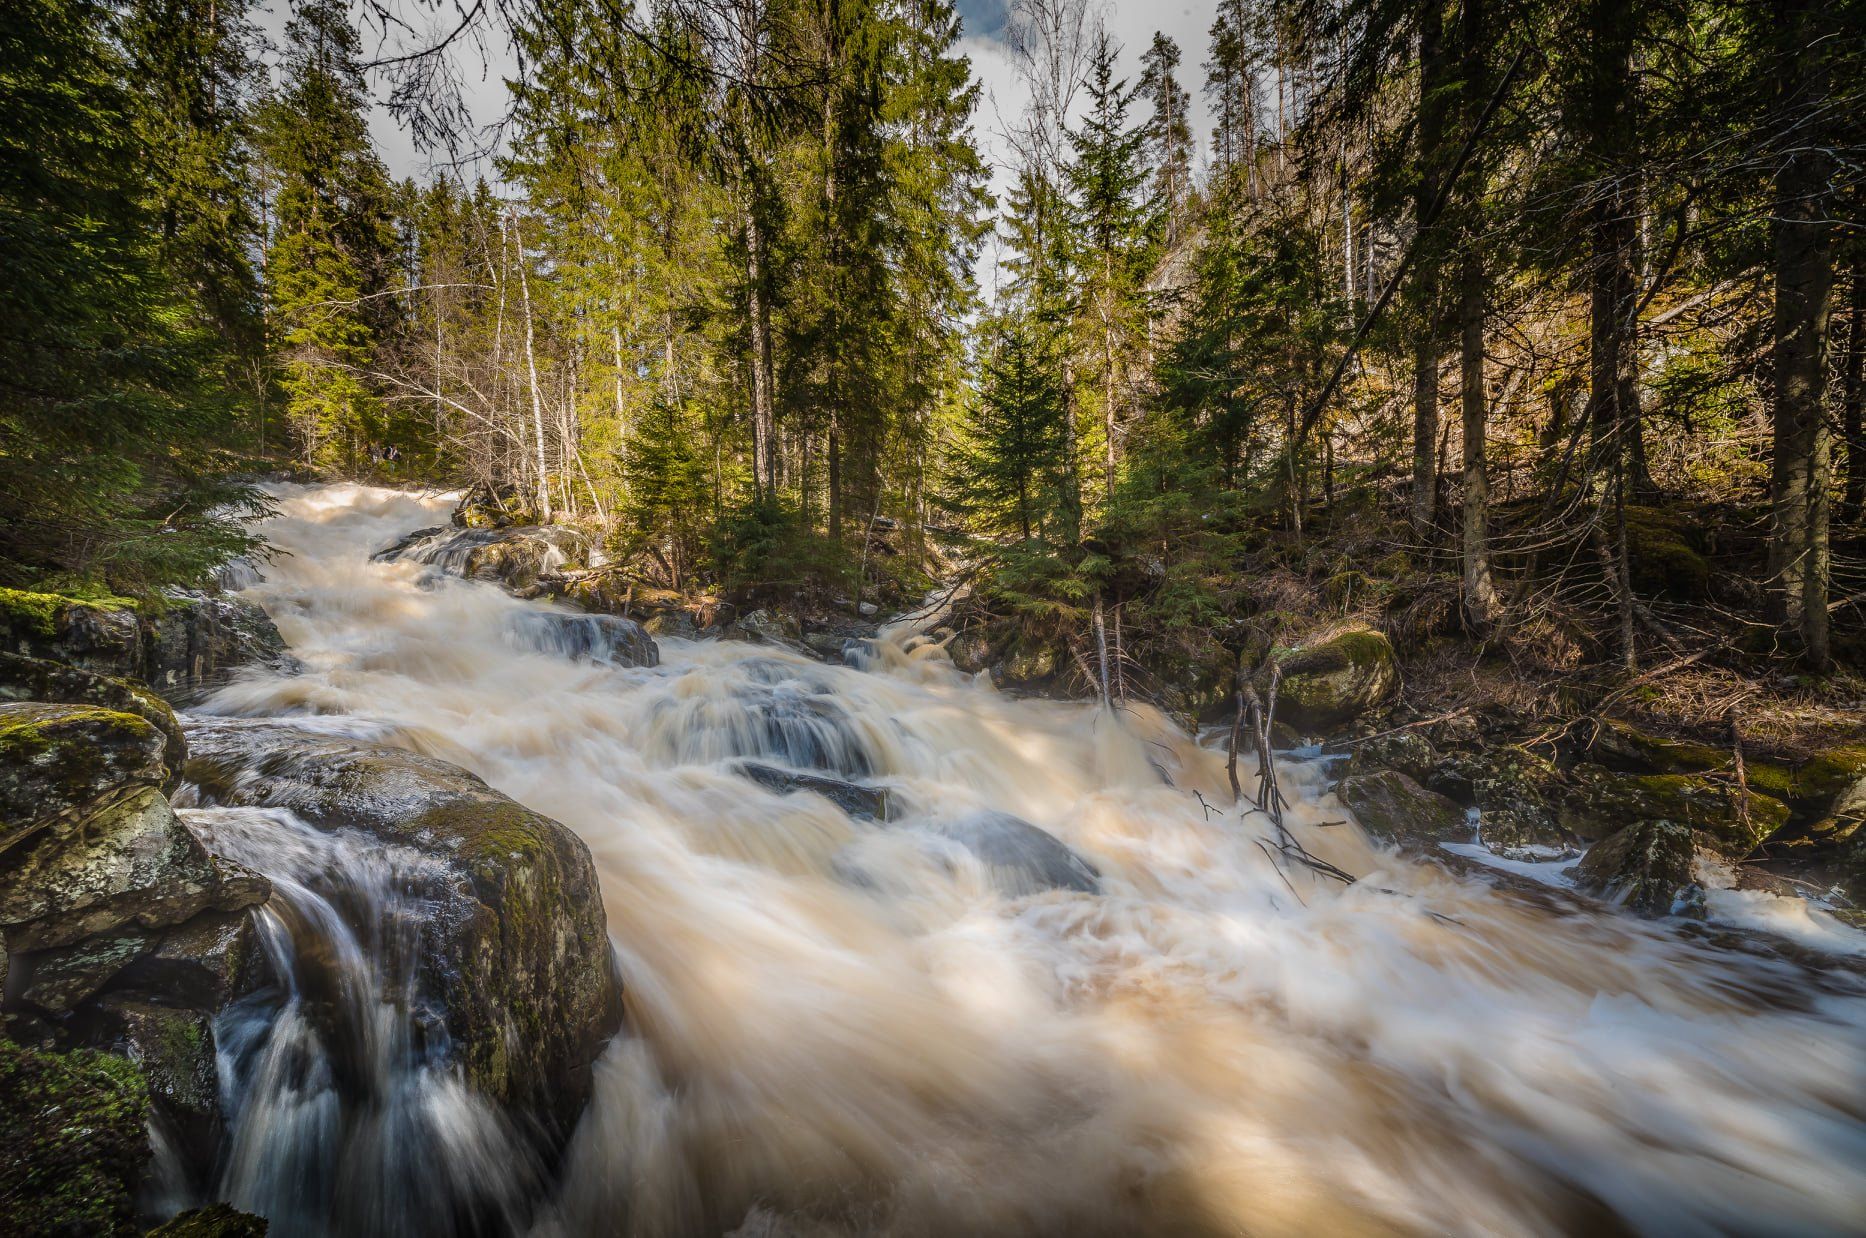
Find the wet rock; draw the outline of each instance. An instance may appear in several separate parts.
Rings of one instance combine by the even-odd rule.
[[[289,666],[282,638],[262,609],[252,602],[191,591],[173,591],[156,602],[137,602],[126,599],[75,599],[59,595],[0,590],[0,627],[8,652],[60,663],[100,675],[140,679],[165,696],[183,699],[225,679],[233,670],[250,663]]]
[[[141,1068],[152,1098],[188,1143],[211,1152],[214,1132],[220,1118],[215,1044],[209,1015],[198,1010],[117,994],[104,998],[99,1007],[113,1029],[113,1047]]]
[[[287,808],[320,829],[357,829],[441,860],[450,880],[430,892],[437,911],[420,939],[422,983],[444,1008],[448,1037],[470,1083],[485,1095],[542,1121],[554,1140],[566,1134],[590,1093],[592,1064],[621,1022],[620,988],[611,957],[594,867],[587,846],[566,828],[504,797],[469,772],[429,757],[267,723],[205,718],[191,726],[189,773],[205,803]]]
[[[692,640],[699,637],[700,629],[692,614],[685,610],[666,610],[654,613],[643,622],[644,629],[652,635]]]
[[[231,911],[265,901],[271,890],[265,879],[235,864],[212,859],[155,788],[145,786],[71,825],[59,823],[41,831],[11,855],[0,889],[0,924],[8,954],[65,946],[129,926],[157,928],[178,924],[207,909]]]
[[[545,610],[521,610],[508,623],[507,635],[516,648],[550,654],[572,660],[627,667],[651,667],[659,664],[659,650],[642,625],[631,619],[605,614],[567,614]]]
[[[1428,790],[1400,771],[1385,769],[1344,778],[1336,787],[1336,795],[1371,837],[1394,844],[1429,847],[1439,841],[1470,841],[1474,831],[1466,809],[1452,800]]]
[[[1524,858],[1569,852],[1573,833],[1596,838],[1563,819],[1565,789],[1560,775],[1551,762],[1520,746],[1506,745],[1480,753],[1463,764],[1480,812],[1480,834],[1484,844],[1500,854]]]
[[[1602,838],[1631,822],[1667,820],[1695,831],[1704,846],[1730,858],[1741,859],[1787,822],[1790,810],[1783,802],[1755,792],[1742,793],[1734,786],[1703,775],[1618,773],[1591,766],[1580,766],[1570,773],[1574,789],[1563,812],[1563,822],[1583,837]]]
[[[956,633],[947,641],[946,650],[955,667],[966,674],[975,674],[986,669],[990,664],[992,652],[992,642],[988,633],[980,626]]]
[[[736,768],[745,776],[778,794],[789,794],[800,791],[812,792],[826,798],[853,819],[886,822],[892,814],[888,789],[867,786],[817,775],[786,770],[754,762],[741,762]]]
[[[1591,848],[1574,871],[1578,887],[1643,916],[1656,917],[1679,915],[1702,917],[1704,894],[1692,875],[1697,843],[1690,827],[1660,820],[1637,822]]]
[[[11,966],[7,986],[15,996],[10,1000],[52,1015],[66,1014],[93,995],[153,946],[155,933],[133,927],[125,932],[91,937],[65,947],[32,953]]]
[[[86,705],[31,703],[0,704],[0,852],[60,818],[73,822],[141,788],[158,788],[168,780],[164,734],[138,715]]]
[[[151,1154],[146,1129],[150,1107],[147,1088],[139,1071],[122,1057],[89,1051],[56,1053],[24,1048],[0,1038],[0,1148],[0,1198],[6,1210],[0,1229],[19,1235],[128,1235],[134,1233],[134,1198]]]
[[[268,971],[250,913],[228,912],[205,912],[152,938],[147,948],[125,967],[115,981],[116,987],[159,996],[170,1002],[205,1014],[219,1011],[265,982]]]
[[[500,528],[436,528],[417,530],[371,556],[374,561],[408,561],[431,565],[448,574],[474,580],[500,584],[510,592],[523,594],[537,588],[543,575],[564,568],[585,566],[589,557],[588,540],[578,531],[560,526],[517,526]]]
[[[1096,893],[1100,891],[1099,871],[1049,832],[1008,813],[986,811],[925,827],[930,832],[960,845],[981,863],[995,888],[1008,897],[1019,897],[1051,889]]]
[[[268,1232],[268,1223],[264,1218],[238,1211],[223,1202],[181,1213],[148,1233],[144,1238],[265,1238]]]
[[[88,705],[136,715],[158,729],[163,735],[163,760],[171,774],[164,784],[165,791],[179,775],[187,751],[182,730],[171,706],[149,689],[130,680],[103,675],[57,662],[0,652],[0,702],[33,702]]]
[[[1439,756],[1429,740],[1417,729],[1400,731],[1356,741],[1350,750],[1346,776],[1356,776],[1383,770],[1394,770],[1423,785],[1433,777],[1441,764]]]
[[[1064,655],[1055,645],[1025,633],[1013,640],[1008,648],[996,654],[989,669],[992,680],[999,688],[1011,691],[1039,691],[1050,686],[1064,664]]]
[[[479,530],[504,528],[535,523],[535,514],[514,485],[494,486],[488,483],[479,483],[469,489],[462,498],[452,515],[451,522],[456,527]]]
[[[1394,651],[1386,635],[1372,629],[1360,628],[1343,632],[1310,647],[1275,651],[1272,655],[1282,670],[1275,716],[1303,730],[1328,733],[1387,702],[1399,690],[1400,678]],[[1259,671],[1258,691],[1267,692],[1268,673]]]

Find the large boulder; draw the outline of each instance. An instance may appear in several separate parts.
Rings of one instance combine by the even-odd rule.
[[[168,780],[164,735],[141,716],[93,706],[43,703],[0,703],[0,852],[60,818],[75,822],[140,789],[161,786]]]
[[[1089,893],[1100,892],[1100,873],[1093,865],[1045,830],[1006,812],[983,811],[925,826],[929,833],[958,845],[978,861],[992,885],[1008,897],[1020,897],[1050,889]]]
[[[202,718],[191,725],[188,776],[205,804],[285,808],[322,830],[353,829],[431,855],[446,875],[431,892],[437,910],[420,943],[420,983],[443,1008],[449,1040],[469,1082],[484,1095],[545,1125],[554,1139],[567,1133],[590,1093],[592,1065],[621,1022],[620,989],[609,946],[594,866],[586,845],[566,828],[508,799],[465,770],[425,756],[273,724]]]
[[[100,706],[104,709],[136,715],[160,731],[163,737],[163,760],[171,775],[163,787],[166,791],[179,776],[186,754],[184,734],[170,704],[136,681],[99,674],[61,663],[0,651],[0,702],[35,702]]]
[[[514,613],[507,625],[507,639],[520,650],[544,653],[577,661],[628,667],[651,667],[659,664],[659,649],[640,623],[632,619],[602,614],[568,614],[546,609],[521,609]]]
[[[1503,855],[1537,859],[1552,852],[1569,852],[1572,827],[1561,818],[1566,794],[1561,776],[1552,763],[1524,747],[1507,745],[1482,751],[1463,763],[1481,817],[1481,835],[1486,846]]]
[[[1414,781],[1423,784],[1431,780],[1440,768],[1441,758],[1427,737],[1418,729],[1409,729],[1352,741],[1346,770],[1347,776],[1357,776],[1384,770],[1398,771]]]
[[[451,575],[499,584],[515,594],[534,594],[546,574],[587,565],[590,549],[587,538],[576,530],[561,526],[515,526],[499,528],[459,528],[439,527],[417,530],[371,556],[375,561],[407,561],[429,565]]]
[[[150,602],[118,598],[73,598],[55,594],[0,590],[0,639],[9,653],[50,661],[105,676],[140,679],[169,699],[186,700],[223,681],[234,670],[251,662],[284,667],[291,664],[279,632],[259,606],[241,599],[178,589]]]
[[[893,815],[890,793],[886,788],[874,787],[819,775],[783,769],[757,762],[741,761],[737,767],[739,773],[779,795],[806,792],[817,794],[833,804],[854,820],[887,822]]]
[[[1386,635],[1368,628],[1353,628],[1309,646],[1273,651],[1272,657],[1281,671],[1276,710],[1277,718],[1306,731],[1318,733],[1334,730],[1388,702],[1400,687],[1400,673],[1392,646]],[[1258,673],[1258,692],[1268,691],[1268,668]]]
[[[1790,808],[1780,800],[1705,775],[1620,773],[1593,766],[1581,766],[1571,771],[1572,792],[1563,810],[1563,824],[1585,838],[1604,838],[1633,823],[1662,820],[1686,827],[1699,836],[1700,845],[1732,859],[1742,859],[1787,822]]]
[[[1683,825],[1661,820],[1639,822],[1629,826],[1589,850],[1574,871],[1578,887],[1643,916],[1687,915],[1702,917],[1705,895],[1692,874],[1697,845],[1692,831]]]
[[[1346,777],[1336,787],[1337,797],[1370,836],[1378,840],[1404,846],[1429,847],[1441,841],[1470,841],[1474,832],[1467,810],[1456,802],[1423,787],[1403,773],[1393,770],[1382,770]]]

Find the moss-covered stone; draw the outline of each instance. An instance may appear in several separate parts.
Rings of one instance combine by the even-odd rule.
[[[1837,796],[1866,782],[1866,744],[1847,744],[1829,748],[1817,753],[1797,769],[1795,780],[1796,798],[1811,801],[1820,801]]]
[[[1736,787],[1704,775],[1619,773],[1592,766],[1580,766],[1572,774],[1573,792],[1564,807],[1563,823],[1583,837],[1605,837],[1634,822],[1665,820],[1687,827],[1699,835],[1700,845],[1734,859],[1746,856],[1789,820],[1788,805],[1753,790],[1744,795]]]
[[[124,1235],[134,1233],[134,1194],[151,1154],[146,1132],[150,1096],[141,1075],[131,1063],[113,1055],[84,1051],[62,1054],[26,1049],[0,1038],[0,1146],[7,1150],[0,1158],[0,1229],[20,1235]]]
[[[1593,755],[1606,763],[1642,771],[1689,774],[1734,771],[1734,752],[1708,744],[1657,735],[1618,719],[1603,719],[1593,741]],[[1787,802],[1799,797],[1796,770],[1788,764],[1746,754],[1744,766],[1747,783],[1754,790]]]
[[[141,623],[136,606],[123,598],[76,598],[58,594],[26,592],[0,589],[0,632],[8,651],[28,656],[49,658],[107,674],[137,674],[142,656]]]
[[[206,909],[233,910],[265,901],[271,889],[265,879],[236,865],[214,861],[154,787],[144,787],[71,825],[44,829],[12,854],[0,882],[0,924],[9,954],[60,947],[129,926],[157,928],[178,924]]]
[[[1427,846],[1438,841],[1470,841],[1474,832],[1466,810],[1455,802],[1422,787],[1406,775],[1394,770],[1382,770],[1342,779],[1335,792],[1371,837],[1400,845]]]
[[[1679,915],[1702,917],[1704,893],[1694,880],[1692,868],[1697,844],[1690,828],[1670,821],[1646,821],[1633,824],[1590,849],[1575,871],[1578,887],[1643,916],[1656,917]]]
[[[1643,595],[1692,600],[1707,597],[1713,574],[1687,514],[1671,509],[1631,505],[1625,507],[1629,575],[1634,589]]]
[[[160,787],[168,779],[164,735],[138,715],[86,705],[27,703],[0,704],[0,852],[60,818],[74,819],[143,787]]]
[[[620,1023],[620,992],[611,957],[595,870],[587,848],[571,831],[499,794],[466,770],[413,753],[304,732],[282,725],[205,718],[191,728],[189,772],[207,802],[288,808],[319,828],[354,828],[443,859],[456,878],[432,892],[439,909],[421,943],[421,983],[443,1004],[450,1041],[470,1082],[483,1093],[541,1121],[555,1137],[567,1133],[591,1088],[591,1065]]]
[[[1398,771],[1414,781],[1423,784],[1431,779],[1441,763],[1438,753],[1420,729],[1411,729],[1354,741],[1345,772],[1351,777],[1387,769]]]
[[[1344,725],[1389,700],[1400,687],[1400,674],[1392,647],[1385,635],[1372,629],[1360,628],[1344,631],[1313,646],[1274,651],[1272,655],[1281,670],[1276,716],[1305,731],[1326,732]],[[1259,673],[1258,690],[1268,692],[1268,670]]]
[[[182,1213],[148,1232],[145,1238],[265,1238],[268,1232],[268,1223],[264,1218],[238,1211],[224,1203],[217,1203],[210,1206]]]
[[[131,680],[99,674],[54,661],[0,652],[0,702],[32,702],[91,705],[137,715],[158,729],[164,737],[163,760],[171,775],[162,789],[171,789],[174,778],[178,778],[187,752],[182,730],[171,706],[146,687]]]
[[[1522,746],[1505,745],[1483,751],[1464,764],[1480,814],[1480,833],[1485,845],[1500,854],[1530,856],[1568,848],[1573,827],[1561,818],[1563,788],[1560,774],[1551,762]]]

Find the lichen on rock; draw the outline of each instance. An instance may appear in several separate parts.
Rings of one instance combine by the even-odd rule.
[[[1426,789],[1402,772],[1386,769],[1345,777],[1336,787],[1336,796],[1372,838],[1404,846],[1429,847],[1440,841],[1469,841],[1474,833],[1467,811],[1453,800]]]
[[[1692,875],[1696,844],[1692,829],[1666,820],[1636,822],[1591,848],[1574,870],[1578,887],[1648,918],[1675,915],[1703,917],[1704,893]]]

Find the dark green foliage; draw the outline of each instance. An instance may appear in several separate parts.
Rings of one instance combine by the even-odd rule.
[[[8,118],[0,137],[0,251],[7,255],[7,285],[0,292],[0,578],[16,582],[106,579],[127,590],[195,578],[248,543],[217,506],[247,502],[244,491],[222,481],[236,406],[225,387],[225,354],[193,285],[163,265],[177,253],[162,246],[154,204],[173,188],[156,180],[135,139],[140,107],[125,84],[132,71],[111,42],[113,11],[85,0],[25,0],[0,21],[0,113]]]
[[[1067,545],[1074,542],[1076,531],[1066,492],[1069,466],[1064,419],[1068,413],[1055,337],[1028,319],[1012,318],[996,324],[983,358],[981,389],[971,408],[950,468],[950,496],[985,527],[1029,541],[1036,539]]]

